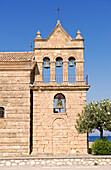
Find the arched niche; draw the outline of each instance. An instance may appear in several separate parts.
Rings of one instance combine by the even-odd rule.
[[[5,112],[4,108],[5,107],[0,107],[0,118],[4,118],[4,110]]]
[[[68,62],[68,79],[69,83],[75,83],[75,58],[73,57],[69,57]]]
[[[58,118],[54,120],[52,128],[52,135],[53,133],[52,138],[52,143],[53,145],[52,144],[53,155],[67,154],[68,152],[68,136],[67,129],[67,125],[66,121],[62,118]]]
[[[50,59],[47,57],[46,56],[43,60],[43,83],[49,83],[50,81]]]
[[[65,113],[65,96],[61,93],[57,93],[54,97],[54,113]],[[60,109],[59,107],[60,105]]]
[[[56,83],[62,83],[63,81],[63,61],[62,63],[63,59],[61,57],[57,57],[56,60],[55,74]]]

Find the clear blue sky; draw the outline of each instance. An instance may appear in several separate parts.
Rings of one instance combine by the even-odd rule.
[[[84,51],[85,59],[85,74],[89,74],[89,84],[91,84],[91,88],[87,93],[87,103],[93,100],[95,101],[100,100],[107,98],[111,99],[111,0],[0,0],[0,51],[30,51],[30,44],[36,36],[36,31],[40,30],[42,38],[46,38],[49,35],[56,25],[58,16],[56,11],[54,11],[58,6],[58,4],[63,11],[60,12],[60,20],[63,27],[71,37],[75,38],[78,29],[82,32],[82,37],[85,38],[84,47],[85,45],[85,53]]]

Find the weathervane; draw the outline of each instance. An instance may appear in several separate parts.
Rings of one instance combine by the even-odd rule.
[[[58,13],[58,21],[59,19],[59,18],[60,14],[59,16],[60,11],[63,11],[63,9],[60,9],[59,6],[59,4],[57,9],[55,9]]]
[[[31,52],[32,50],[32,46],[33,48],[32,41],[30,46],[31,48]]]

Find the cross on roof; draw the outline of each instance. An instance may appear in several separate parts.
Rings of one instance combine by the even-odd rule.
[[[61,9],[60,10],[59,5],[57,9],[55,9],[58,13],[58,21],[59,19],[59,18],[60,14],[59,16],[60,11],[63,11],[63,9]]]

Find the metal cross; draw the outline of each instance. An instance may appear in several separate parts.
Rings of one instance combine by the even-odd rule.
[[[64,11],[63,10],[59,8],[59,5],[57,9],[54,10],[58,11],[58,21],[59,19],[59,15],[60,17],[59,13],[60,11]]]

